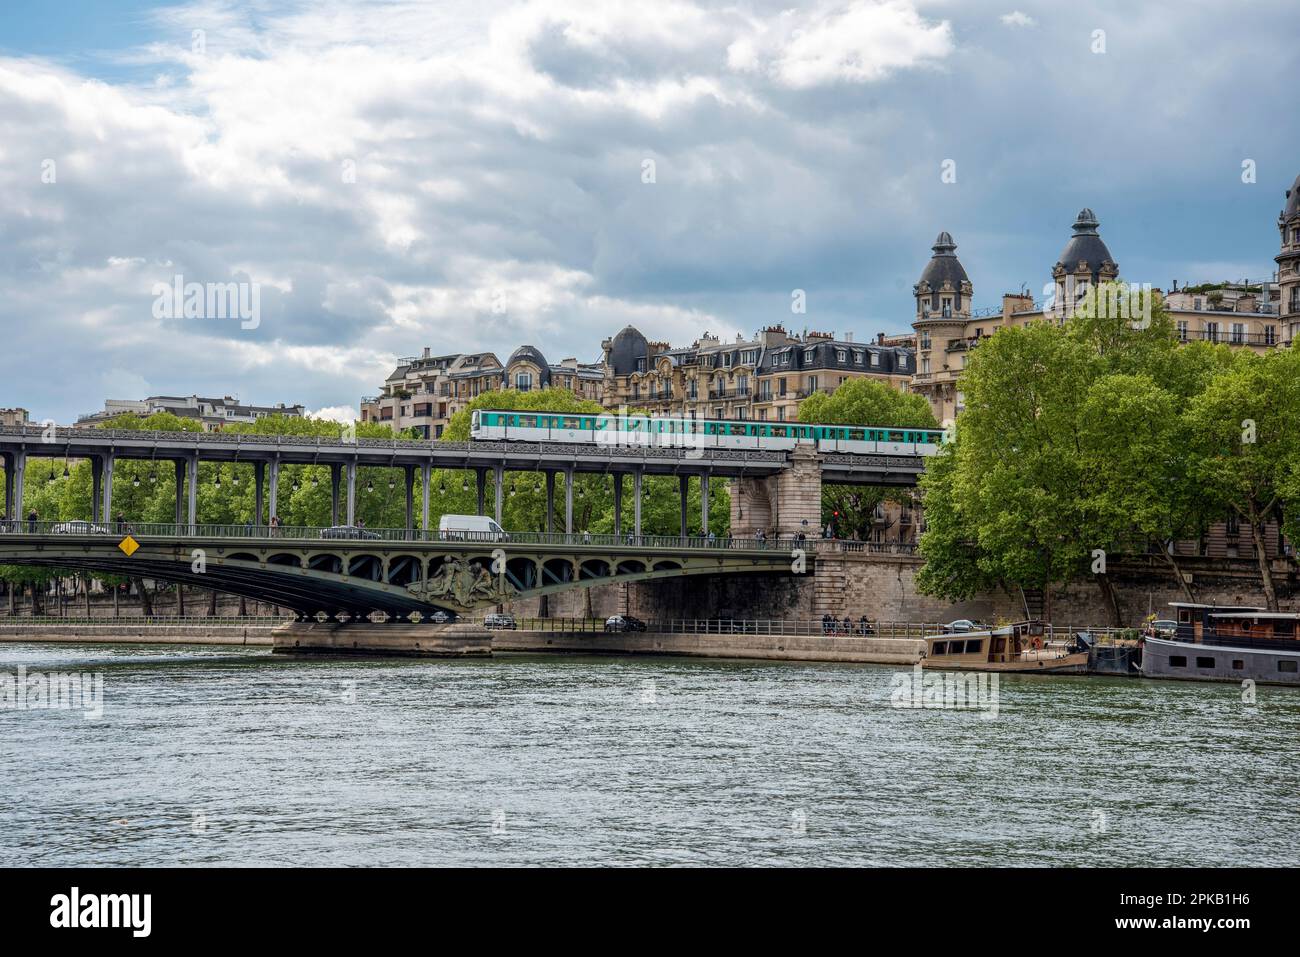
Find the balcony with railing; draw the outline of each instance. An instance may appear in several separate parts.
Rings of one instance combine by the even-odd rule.
[[[1277,331],[1263,333],[1220,329],[1215,330],[1205,329],[1198,330],[1180,329],[1178,333],[1179,342],[1200,341],[1237,345],[1277,346],[1284,343]]]

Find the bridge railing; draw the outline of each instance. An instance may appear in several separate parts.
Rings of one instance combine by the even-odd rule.
[[[624,548],[768,551],[789,554],[798,548],[810,551],[830,545],[827,541],[793,537],[765,537],[735,538],[730,536],[670,535],[521,532],[496,533],[492,532],[442,531],[436,529],[374,528],[343,525],[328,527],[200,523],[196,525],[126,521],[35,521],[25,519],[0,522],[1,534],[41,537],[56,536],[103,536],[117,540],[128,535],[142,542],[154,538],[217,538],[258,542],[310,541],[315,542],[356,541],[419,542],[462,544]]]

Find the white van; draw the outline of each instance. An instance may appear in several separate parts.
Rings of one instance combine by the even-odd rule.
[[[490,541],[494,542],[509,541],[510,537],[495,520],[488,516],[468,515],[442,515],[439,525],[439,539],[450,541]]]

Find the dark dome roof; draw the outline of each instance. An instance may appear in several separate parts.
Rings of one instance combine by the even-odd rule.
[[[1068,273],[1073,273],[1080,262],[1085,262],[1091,274],[1097,274],[1103,263],[1115,263],[1110,252],[1098,233],[1099,222],[1091,209],[1085,207],[1080,212],[1074,224],[1074,233],[1062,253],[1058,262]]]
[[[967,274],[955,254],[956,245],[947,231],[939,233],[933,246],[933,256],[926,266],[918,282],[928,282],[932,290],[936,290],[942,286],[945,281],[951,281],[954,288],[959,288],[962,282],[968,281]]]
[[[522,345],[512,354],[506,364],[507,369],[518,361],[529,361],[537,365],[540,371],[540,384],[545,385],[549,383],[550,377],[550,367],[544,356],[536,347],[529,345]]]
[[[1295,216],[1300,215],[1300,176],[1298,176],[1293,185],[1287,192],[1286,195],[1288,202],[1282,215],[1284,219],[1288,220]]]
[[[629,325],[620,331],[613,339],[609,355],[609,361],[615,375],[622,376],[629,375],[636,371],[638,360],[647,359],[649,350],[646,338],[635,328]]]

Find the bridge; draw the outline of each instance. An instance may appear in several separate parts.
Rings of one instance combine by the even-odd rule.
[[[732,481],[732,528],[736,531],[765,529],[786,537],[820,524],[821,485],[825,483],[906,487],[915,485],[925,463],[922,455],[850,454],[819,455],[811,444],[784,451],[484,441],[457,442],[395,439],[338,439],[307,436],[41,427],[29,425],[0,427],[0,456],[5,468],[5,515],[23,517],[23,478],[32,458],[87,459],[92,463],[92,522],[112,517],[114,463],[125,458],[173,465],[176,478],[175,525],[196,529],[199,461],[251,463],[255,473],[257,525],[276,515],[280,466],[287,464],[322,465],[330,467],[332,523],[355,525],[358,468],[364,466],[402,469],[406,496],[406,531],[415,531],[415,474],[422,474],[421,528],[429,525],[430,476],[432,468],[468,470],[475,472],[478,514],[486,514],[487,474],[495,475],[493,513],[501,522],[505,472],[541,472],[546,478],[546,532],[557,530],[555,475],[564,475],[563,532],[573,534],[573,477],[578,474],[599,474],[613,477],[615,532],[623,534],[625,477],[632,477],[631,532],[641,536],[641,482],[646,475],[673,476],[679,479],[682,535],[686,532],[689,482],[701,485],[701,527],[708,527],[709,485],[714,478]]]
[[[816,559],[812,548],[798,539],[709,540],[697,536],[583,535],[556,533],[514,534],[505,542],[483,535],[448,542],[423,529],[264,528],[181,524],[94,524],[9,521],[0,530],[0,563],[67,568],[118,575],[156,578],[225,592],[293,609],[302,622],[322,615],[331,620],[364,620],[376,610],[399,622],[447,611],[461,614],[478,607],[596,585],[653,580],[688,575],[812,571]]]

